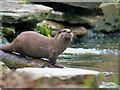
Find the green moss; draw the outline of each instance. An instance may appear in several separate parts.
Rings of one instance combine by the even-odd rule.
[[[6,27],[2,27],[2,31],[3,35],[14,35],[15,33],[15,31],[13,27],[8,28]]]
[[[20,4],[30,4],[26,1],[28,0],[24,0],[21,2],[18,3]]]
[[[117,8],[117,12],[119,17],[120,17],[120,9],[118,4]],[[113,3],[119,4],[120,2],[120,0],[113,0]]]
[[[42,25],[35,26],[37,27],[34,29],[35,31],[48,37],[52,37],[51,36],[50,34],[52,29],[51,29],[50,25],[46,24]]]

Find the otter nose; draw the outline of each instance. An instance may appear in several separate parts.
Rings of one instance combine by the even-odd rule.
[[[71,33],[72,31],[69,29],[65,29],[67,33]]]
[[[71,33],[73,31],[69,31],[66,33]]]

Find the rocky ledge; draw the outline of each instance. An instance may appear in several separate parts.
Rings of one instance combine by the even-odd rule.
[[[15,29],[24,29],[28,30],[26,29],[31,30],[32,28],[30,27],[35,27],[36,23],[41,21],[48,17],[50,13],[51,13],[53,9],[49,7],[47,7],[43,5],[38,5],[25,3],[23,4],[18,1],[12,2],[13,0],[10,1],[2,0],[0,2],[0,16],[2,16],[2,23],[4,27],[4,25],[6,26],[10,25],[15,27]]]

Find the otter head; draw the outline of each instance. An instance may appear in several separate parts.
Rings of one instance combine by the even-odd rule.
[[[69,29],[63,29],[59,31],[58,32],[58,38],[59,36],[62,40],[67,41],[71,41],[73,36],[73,34],[71,30]]]

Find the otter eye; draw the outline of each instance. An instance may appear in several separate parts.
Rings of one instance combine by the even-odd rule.
[[[59,31],[58,33],[60,34],[62,32]]]
[[[66,32],[66,30],[62,31],[65,32]]]

